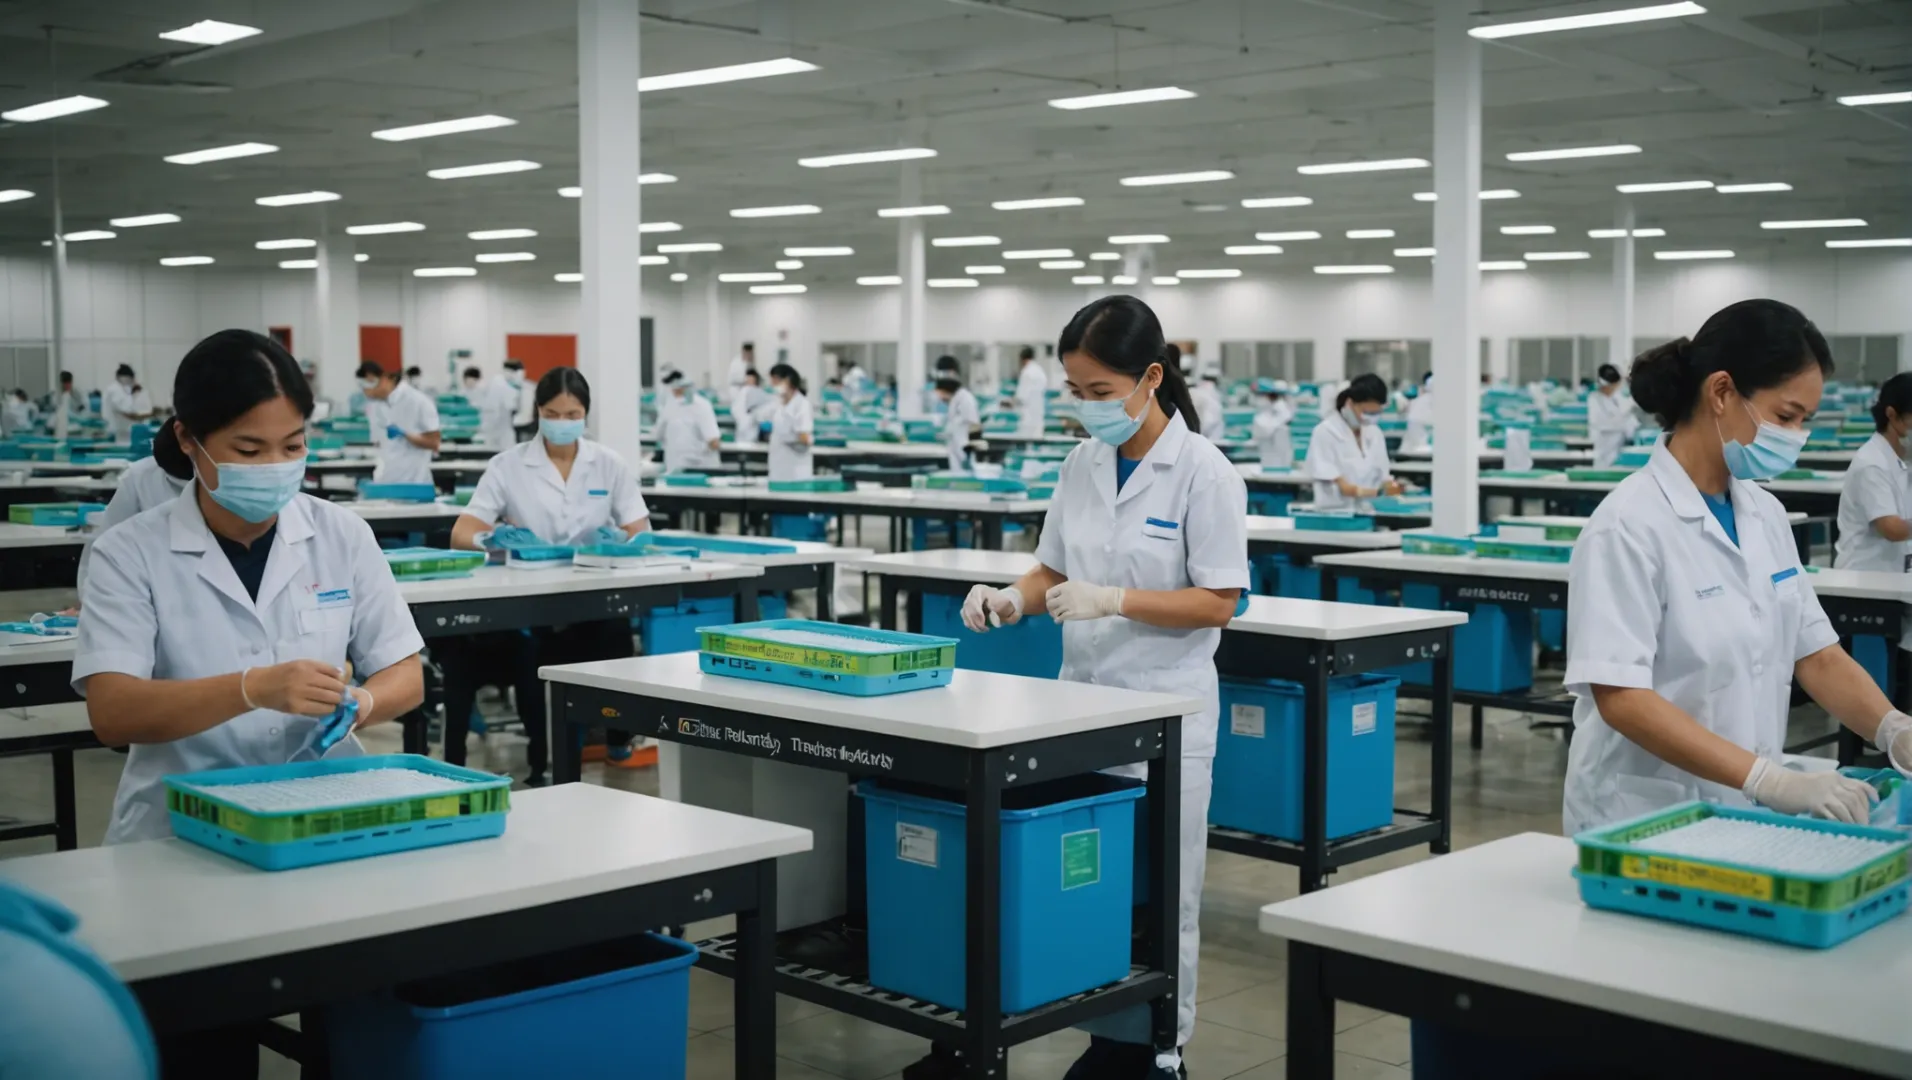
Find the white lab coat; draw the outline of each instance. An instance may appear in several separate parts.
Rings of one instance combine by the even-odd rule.
[[[137,421],[126,414],[144,414],[153,411],[153,405],[149,395],[143,387],[136,391],[128,388],[115,381],[104,389],[102,396],[102,408],[108,428],[114,443],[129,443],[131,428]]]
[[[1017,435],[1027,438],[1042,436],[1046,429],[1047,392],[1049,385],[1048,375],[1040,360],[1032,360],[1019,368],[1015,393],[1018,412]]]
[[[814,435],[814,413],[806,395],[797,391],[788,400],[778,403],[772,413],[768,455],[768,478],[772,480],[793,480],[810,478],[815,474],[812,447],[802,444],[797,437],[801,434]]]
[[[1652,689],[1724,739],[1778,763],[1782,757],[1794,663],[1839,642],[1800,564],[1787,515],[1776,498],[1753,482],[1728,482],[1740,545],[1734,546],[1684,470],[1663,444],[1654,448],[1647,466],[1618,485],[1600,504],[1574,546],[1569,579],[1567,687],[1577,698],[1563,805],[1563,830],[1567,835],[1697,798],[1740,807],[1748,804],[1738,788],[1705,781],[1667,764],[1607,725],[1595,707],[1592,685]]]
[[[1073,580],[1133,589],[1247,589],[1246,490],[1242,478],[1218,447],[1193,436],[1177,414],[1120,491],[1116,491],[1116,448],[1098,440],[1084,441],[1063,461],[1036,554],[1042,564]],[[1064,623],[1062,680],[1181,695],[1204,702],[1203,711],[1182,718],[1178,1005],[1180,1041],[1185,1043],[1193,1034],[1201,893],[1205,867],[1208,805],[1219,708],[1218,679],[1214,658],[1221,636],[1220,629],[1170,630],[1118,617]],[[1139,1007],[1084,1025],[1094,1034],[1148,1042],[1148,1010]]]
[[[1219,443],[1224,437],[1225,413],[1220,393],[1213,384],[1198,381],[1191,389],[1191,395],[1199,422],[1201,435],[1211,442]]]
[[[522,396],[520,388],[501,375],[484,383],[474,397],[480,412],[480,436],[485,446],[500,450],[506,449],[516,444],[515,419]]]
[[[980,424],[980,408],[976,397],[968,388],[959,386],[952,395],[944,422],[943,434],[946,447],[948,469],[961,471],[969,466],[967,447],[970,440],[972,428]]]
[[[1294,408],[1285,397],[1267,403],[1258,411],[1252,422],[1252,434],[1258,450],[1260,462],[1265,466],[1287,468],[1293,466],[1293,452],[1291,422],[1294,415]]]
[[[1425,387],[1408,404],[1406,410],[1406,424],[1401,448],[1403,452],[1420,452],[1428,450],[1431,445],[1431,432],[1434,416],[1434,404],[1429,390]]]
[[[729,408],[733,421],[733,440],[739,444],[753,444],[759,441],[759,412],[771,399],[771,395],[760,387],[744,383],[732,389]]]
[[[99,529],[101,535],[120,523],[148,510],[176,499],[191,481],[178,480],[160,468],[156,460],[150,456],[131,463],[121,475],[114,493],[102,514]],[[89,543],[83,552],[77,570],[77,584],[83,590],[93,552],[93,544]]]
[[[492,526],[504,522],[526,528],[543,540],[568,546],[588,542],[599,527],[632,525],[650,516],[640,492],[637,476],[617,452],[591,439],[579,439],[577,454],[567,481],[549,457],[544,439],[537,437],[492,457],[464,513]]]
[[[407,434],[423,434],[440,430],[439,414],[432,399],[414,387],[401,382],[372,414],[371,434],[379,449],[380,463],[375,474],[378,481],[392,483],[432,483],[433,451],[413,445],[408,439],[386,437],[386,427],[395,426]]]
[[[1363,428],[1358,444],[1354,432],[1335,410],[1320,422],[1311,434],[1306,464],[1314,480],[1314,504],[1319,509],[1342,509],[1367,510],[1370,501],[1342,495],[1335,481],[1344,478],[1358,486],[1378,489],[1392,474],[1383,432],[1378,426]]]
[[[1586,403],[1589,432],[1593,447],[1593,465],[1604,469],[1613,465],[1638,426],[1638,418],[1629,399],[1619,389],[1610,395],[1597,389],[1587,395]]]
[[[22,433],[30,433],[34,426],[38,411],[31,401],[21,401],[16,398],[6,401],[4,416],[0,418],[7,436],[15,436]]]
[[[1837,515],[1836,568],[1900,573],[1912,569],[1912,542],[1889,541],[1872,530],[1871,521],[1892,515],[1912,520],[1912,480],[1905,462],[1896,454],[1884,435],[1876,432],[1854,454],[1843,481]]]
[[[682,399],[673,398],[659,414],[657,439],[664,452],[667,472],[680,472],[693,469],[717,469],[721,463],[720,452],[710,448],[709,443],[721,437],[713,407],[707,400],[693,392]]]
[[[726,384],[733,392],[745,384],[746,373],[750,370],[753,365],[752,361],[747,361],[740,352],[730,362],[727,373]]]
[[[305,658],[343,666],[349,658],[357,676],[368,677],[421,651],[423,644],[369,525],[350,511],[311,496],[298,495],[281,511],[257,601],[249,596],[203,519],[192,487],[175,499],[123,523],[98,539],[84,591],[71,684],[82,694],[91,676],[109,671],[147,679],[185,680],[220,676]],[[285,763],[299,750],[319,720],[257,708],[183,740],[131,746],[120,782],[106,844],[161,838],[170,834],[161,777],[210,769]],[[360,753],[353,738],[332,753]]]

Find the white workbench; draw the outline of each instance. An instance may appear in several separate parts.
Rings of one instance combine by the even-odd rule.
[[[51,526],[35,526],[0,522],[0,549],[23,549],[84,546],[91,536],[86,532]]]
[[[827,563],[841,565],[872,556],[874,549],[857,547],[841,547],[821,542],[772,539],[765,542],[790,545],[797,550],[790,552],[722,552],[716,558],[726,563],[766,568],[817,565]],[[669,538],[752,539],[677,530],[659,530],[654,534],[668,543]]]
[[[1238,474],[1249,484],[1255,484],[1284,486],[1311,490],[1315,481],[1303,462],[1287,472],[1265,472],[1259,463],[1236,463],[1235,468]]]
[[[1247,519],[1247,537],[1250,542],[1285,543],[1314,548],[1338,548],[1348,550],[1381,550],[1400,547],[1400,533],[1388,530],[1346,531],[1296,528],[1293,518],[1250,515]]]
[[[1260,913],[1263,932],[1328,951],[1364,957],[1833,1064],[1895,1076],[1912,1076],[1912,1023],[1907,1020],[1907,988],[1912,986],[1912,918],[1900,918],[1832,950],[1798,948],[1585,907],[1570,872],[1577,862],[1576,847],[1568,838],[1528,833],[1336,886],[1330,891],[1268,905]],[[1291,1054],[1303,1033],[1288,1031]]]
[[[1471,577],[1487,577],[1563,583],[1568,580],[1569,564],[1521,560],[1403,553],[1399,551],[1381,551],[1319,556],[1314,561],[1316,565],[1337,568],[1408,571]]]
[[[482,566],[470,577],[398,583],[400,595],[410,605],[605,591],[613,589],[707,582],[763,576],[763,567],[695,559],[686,567],[647,567],[605,570],[582,569],[567,565],[549,569],[524,570],[498,566]]]
[[[433,519],[454,522],[464,511],[463,507],[434,501],[423,503],[388,500],[349,500],[337,502],[340,507],[348,510],[369,522],[393,520]]]
[[[1012,584],[1038,564],[1035,554],[962,548],[945,548],[873,556],[845,562],[842,568],[869,574],[999,585]]]

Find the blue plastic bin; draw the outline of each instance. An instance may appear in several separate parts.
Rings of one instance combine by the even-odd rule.
[[[1566,612],[1562,609],[1539,609],[1535,611],[1536,625],[1536,636],[1542,648],[1556,652],[1564,650],[1565,640]]]
[[[1533,679],[1534,620],[1526,608],[1476,603],[1470,611],[1468,622],[1453,629],[1454,687],[1459,690],[1483,693],[1502,693],[1531,687]],[[1402,587],[1402,606],[1431,610],[1462,609],[1462,605],[1442,605],[1437,586],[1411,583]],[[1431,662],[1422,662],[1402,670],[1404,680],[1425,686],[1433,680]]]
[[[474,1080],[481,1077],[641,1077],[645,1080],[683,1080],[687,1072],[689,970],[698,952],[688,942],[649,934],[400,986],[388,992],[333,1006],[328,1011],[328,1037],[334,1075],[362,1080]]]
[[[1302,839],[1305,691],[1301,684],[1284,680],[1251,680],[1221,679],[1221,713],[1208,821],[1212,824],[1297,842]],[[1333,839],[1382,827],[1393,821],[1394,755],[1397,679],[1387,675],[1363,674],[1330,679],[1328,710],[1328,794],[1327,837]]]
[[[1889,691],[1892,663],[1892,649],[1886,638],[1875,635],[1859,635],[1852,638],[1851,654],[1871,676],[1882,691]]]
[[[967,521],[954,521],[943,519],[911,519],[910,524],[910,541],[912,550],[924,550],[943,545],[966,548],[974,546],[971,527]]]
[[[917,596],[922,609],[922,633],[958,639],[961,644],[957,651],[957,668],[1052,679],[1058,676],[1062,661],[1062,627],[1046,616],[1027,618],[1011,626],[997,627],[981,634],[969,631],[961,621],[962,597],[930,594]]]
[[[1089,774],[1005,790],[1002,813],[1001,998],[1005,1013],[1018,1013],[1122,979],[1129,974],[1136,806],[1143,793],[1141,782],[1102,774]],[[957,801],[927,793],[919,794],[865,780],[857,786],[864,805],[870,983],[876,987],[958,1010],[966,1004],[966,808]]]
[[[1263,490],[1251,490],[1248,495],[1249,509],[1250,514],[1265,516],[1285,516],[1294,496],[1293,492],[1279,492]]]
[[[701,641],[696,632],[698,627],[737,621],[733,599],[726,597],[709,598],[688,598],[677,604],[647,609],[637,620],[644,655],[698,651]],[[759,595],[759,619],[781,619],[787,617],[787,603],[781,595]]]
[[[828,527],[829,519],[826,515],[810,514],[772,514],[771,519],[771,534],[780,539],[825,542],[829,539]]]

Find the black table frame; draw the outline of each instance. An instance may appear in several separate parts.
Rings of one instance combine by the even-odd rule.
[[[1452,737],[1453,709],[1451,627],[1334,642],[1225,630],[1215,659],[1219,674],[1250,679],[1279,678],[1302,682],[1304,689],[1303,839],[1299,842],[1211,825],[1208,829],[1208,848],[1298,867],[1302,893],[1326,887],[1331,871],[1381,855],[1426,843],[1433,854],[1447,854],[1451,845]],[[1393,821],[1380,829],[1332,840],[1326,836],[1328,791],[1327,762],[1329,679],[1430,659],[1436,680],[1431,690],[1432,789],[1428,812],[1396,808]],[[881,575],[880,625],[921,633],[921,604],[910,604],[907,626],[898,625],[900,594],[965,596],[969,582],[870,570]]]
[[[908,550],[905,520],[966,520],[976,524],[978,548],[1000,550],[1007,522],[1015,522],[1039,531],[1048,511],[983,505],[939,507],[898,503],[894,506],[870,505],[841,497],[854,492],[813,492],[798,500],[785,495],[773,500],[752,498],[753,493],[742,489],[719,496],[687,493],[711,491],[707,488],[689,488],[683,496],[660,489],[647,490],[644,497],[650,508],[676,516],[688,511],[703,514],[736,513],[743,520],[746,532],[753,531],[752,521],[777,514],[821,514],[837,517],[882,517],[889,521],[890,550]],[[754,528],[760,533],[769,531],[760,524]]]
[[[584,731],[608,721],[655,739],[819,768],[853,777],[876,777],[929,784],[962,792],[966,809],[966,1007],[959,1011],[874,988],[849,975],[813,967],[814,960],[777,962],[777,991],[963,1051],[971,1078],[1005,1076],[1009,1047],[1133,1005],[1151,1006],[1153,1044],[1163,1051],[1176,1046],[1181,716],[1164,717],[1092,731],[984,749],[972,749],[679,701],[675,699],[551,682],[554,781],[573,782],[579,775]],[[1020,1014],[1004,1015],[1001,1005],[1001,806],[1006,789],[1146,761],[1144,818],[1150,874],[1140,964],[1118,982]],[[847,874],[852,911],[862,904],[863,841],[859,801],[852,796]],[[735,970],[728,936],[701,943],[700,965],[721,975]]]

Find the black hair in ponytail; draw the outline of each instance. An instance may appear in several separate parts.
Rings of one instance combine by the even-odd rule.
[[[1885,380],[1870,410],[1877,432],[1885,432],[1893,418],[1905,419],[1912,416],[1912,372],[1902,372]]]
[[[179,440],[179,429],[198,439],[221,431],[260,404],[282,396],[290,400],[301,416],[309,419],[313,410],[313,396],[308,381],[290,353],[270,337],[243,329],[227,329],[203,339],[183,357],[176,373],[173,391],[174,420],[163,424],[154,439],[153,454],[158,465],[172,477],[187,481],[194,476],[194,468]]]
[[[1657,418],[1663,429],[1670,431],[1690,416],[1698,402],[1703,382],[1715,372],[1725,371],[1741,396],[1780,385],[1816,363],[1823,376],[1833,372],[1833,358],[1824,336],[1800,310],[1776,300],[1758,299],[1734,303],[1711,316],[1692,339],[1682,337],[1643,353],[1633,361],[1628,381],[1635,402]]]
[[[1390,399],[1387,384],[1375,373],[1364,373],[1357,376],[1337,394],[1335,405],[1337,410],[1352,401],[1359,403],[1385,403]]]
[[[1058,340],[1057,355],[1082,352],[1110,370],[1141,380],[1151,365],[1160,364],[1163,374],[1157,397],[1169,417],[1181,415],[1190,433],[1199,433],[1199,420],[1180,363],[1180,348],[1166,341],[1157,316],[1141,299],[1127,295],[1110,295],[1094,301],[1080,309],[1064,328]]]
[[[805,384],[801,376],[793,366],[787,363],[778,363],[770,369],[769,375],[772,380],[783,380],[790,384],[796,393],[801,394],[806,392]]]

